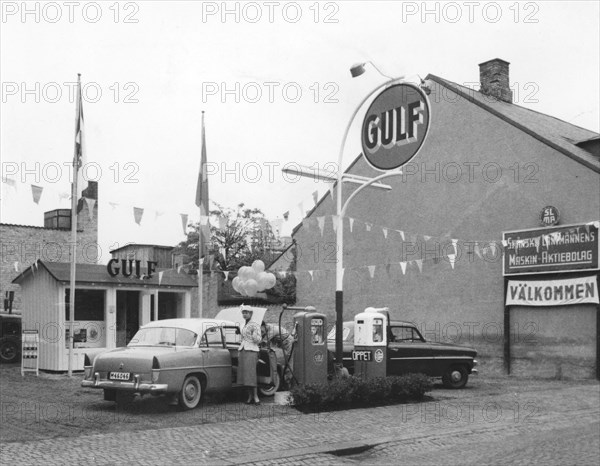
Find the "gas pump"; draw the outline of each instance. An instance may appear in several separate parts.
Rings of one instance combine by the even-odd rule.
[[[368,379],[379,377],[384,377],[388,374],[386,369],[387,361],[387,329],[389,318],[388,308],[374,309],[376,308],[367,308],[364,313],[360,313],[355,316],[354,349],[352,353],[352,357],[354,362],[354,372],[356,376]]]
[[[295,314],[293,318],[296,337],[295,347],[293,351],[294,376],[299,384],[322,383],[326,382],[327,378],[327,358],[326,319],[325,315],[320,313],[303,311]]]

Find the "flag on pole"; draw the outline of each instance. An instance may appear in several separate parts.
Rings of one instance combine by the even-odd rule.
[[[210,229],[208,219],[209,214],[208,203],[208,181],[206,169],[207,160],[206,153],[205,124],[204,126],[204,111],[202,114],[202,138],[201,161],[198,178],[195,203],[200,209],[200,219],[199,230],[201,250],[199,252],[200,258],[206,254],[206,247],[210,239]]]
[[[84,117],[82,105],[82,97],[80,75],[78,75],[78,82],[76,104],[76,120],[75,143],[75,155],[74,168],[76,172],[74,176],[77,176],[77,186],[78,190],[77,195],[80,196],[83,191],[87,188],[88,183],[82,176],[83,172],[82,168],[86,165],[87,161],[85,148],[84,127]]]

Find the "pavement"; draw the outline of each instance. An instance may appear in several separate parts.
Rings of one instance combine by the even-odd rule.
[[[260,406],[249,406],[239,403],[213,403],[197,410],[198,424],[192,426],[73,436],[24,442],[5,443],[0,446],[0,463],[15,465],[43,464],[48,465],[81,464],[107,465],[124,464],[132,465],[197,464],[223,465],[242,464],[348,464],[369,462],[369,455],[381,449],[397,454],[404,464],[436,464],[440,459],[440,451],[455,451],[458,447],[466,449],[473,462],[466,462],[462,456],[444,458],[445,464],[485,464],[491,448],[505,448],[494,441],[500,435],[512,439],[513,445],[528,435],[541,436],[546,432],[551,437],[561,428],[566,431],[575,425],[592,435],[580,436],[586,444],[586,456],[577,457],[577,464],[595,464],[600,454],[600,437],[596,435],[600,413],[599,384],[587,382],[580,384],[537,384],[531,388],[499,387],[483,394],[474,387],[458,391],[434,389],[432,401],[419,403],[311,414],[301,414],[292,407],[263,402]],[[543,464],[552,464],[553,456],[547,457]],[[511,448],[507,447],[506,451],[496,453],[511,455]],[[531,464],[519,457],[515,463]],[[561,449],[569,447],[564,439]],[[124,415],[136,417],[135,411]]]

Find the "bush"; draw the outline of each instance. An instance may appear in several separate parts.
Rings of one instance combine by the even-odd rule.
[[[291,397],[296,408],[302,411],[322,411],[353,407],[358,407],[405,402],[413,400],[422,400],[427,392],[432,390],[433,386],[432,379],[422,374],[409,374],[401,376],[380,377],[367,380],[353,376],[341,379],[335,379],[328,383],[300,385],[291,388]]]

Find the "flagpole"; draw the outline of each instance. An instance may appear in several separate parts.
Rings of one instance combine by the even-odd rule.
[[[199,257],[198,260],[198,305],[199,317],[203,318],[203,260],[202,256],[203,250],[203,229],[202,220],[203,214],[208,214],[203,211],[203,203],[200,203],[199,208],[200,217],[198,232],[199,237],[198,250]],[[204,151],[205,138],[204,111],[202,111],[202,151]],[[204,177],[204,173],[205,167],[202,166],[203,161],[201,157],[200,177]]]
[[[71,194],[71,240],[70,273],[69,313],[69,320],[68,357],[68,376],[72,376],[73,367],[74,325],[75,303],[76,262],[77,244],[77,190],[79,162],[79,146],[77,140],[79,128],[81,99],[81,88],[80,73],[78,73],[77,101],[76,106],[76,113],[75,142],[73,162],[73,176]]]

